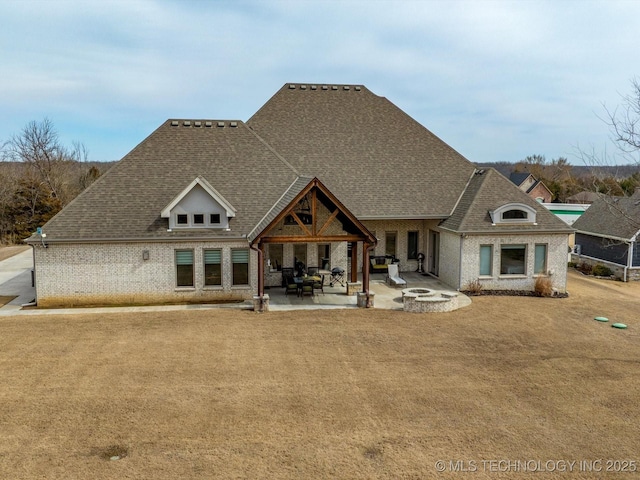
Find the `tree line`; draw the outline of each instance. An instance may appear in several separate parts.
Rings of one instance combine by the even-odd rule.
[[[88,152],[82,143],[75,143],[69,147],[62,144],[51,120],[45,118],[42,122],[31,121],[19,133],[2,143],[0,153],[0,244],[12,244],[19,243],[32,234],[99,177],[113,163],[88,162]]]
[[[508,178],[511,173],[530,173],[538,180],[542,181],[551,192],[554,202],[567,204],[569,197],[581,192],[595,192],[612,196],[629,196],[633,194],[636,188],[640,187],[640,168],[637,164],[633,165],[604,166],[592,165],[579,166],[571,165],[566,158],[562,157],[548,161],[545,156],[536,154],[514,163],[504,162],[486,163],[478,164],[479,167],[493,167]]]

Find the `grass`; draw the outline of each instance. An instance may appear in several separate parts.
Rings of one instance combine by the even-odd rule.
[[[423,315],[377,310],[299,311],[261,314],[226,309],[201,311],[95,315],[0,317],[0,379],[0,478],[92,479],[311,478],[531,478],[531,474],[484,471],[480,460],[555,460],[640,459],[639,403],[640,343],[638,319],[640,284],[626,284],[576,276],[570,276],[570,298],[504,297],[475,297],[471,307],[445,314]],[[477,461],[478,471],[467,474],[449,471],[450,461]],[[599,314],[630,325],[623,332],[592,319]],[[445,460],[448,469],[439,475],[434,464]],[[539,478],[563,478],[561,473],[535,474]],[[617,474],[614,478],[634,478],[628,474]]]

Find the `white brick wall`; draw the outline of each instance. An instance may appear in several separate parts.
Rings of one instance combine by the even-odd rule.
[[[460,269],[460,244],[461,236],[444,231],[440,233],[439,277],[442,282],[454,288],[459,289]]]
[[[568,235],[564,234],[546,234],[530,235],[507,235],[499,237],[483,235],[464,238],[463,246],[461,283],[459,288],[464,289],[468,283],[479,278],[484,288],[498,290],[533,290],[536,276],[533,272],[534,268],[535,244],[547,244],[547,271],[552,273],[549,277],[554,288],[563,293],[566,292]],[[526,266],[526,275],[500,275],[500,248],[501,244],[525,244],[527,253]],[[491,277],[479,277],[479,251],[481,245],[493,245],[492,272]]]
[[[72,245],[50,244],[48,248],[36,247],[36,281],[38,306],[104,304],[123,304],[177,302],[200,302],[251,299],[257,288],[257,253],[250,250],[249,270],[250,286],[232,286],[231,248],[248,248],[247,242],[187,242],[181,243],[76,244]],[[207,248],[222,248],[222,287],[204,287],[203,250]],[[176,287],[175,249],[194,249],[194,287]],[[149,250],[149,260],[143,260],[143,250]]]

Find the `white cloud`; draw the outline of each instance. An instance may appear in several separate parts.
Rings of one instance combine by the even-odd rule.
[[[89,2],[79,1],[1,2],[0,11],[6,26],[0,33],[0,45],[3,61],[0,140],[21,128],[27,121],[49,116],[55,123],[76,130],[98,160],[122,156],[166,118],[175,116],[248,119],[285,81],[364,83],[377,94],[387,97],[473,161],[515,160],[536,152],[551,158],[564,154],[577,144],[606,142],[607,128],[595,115],[603,103],[615,105],[635,74],[638,1],[336,1],[127,1]]]

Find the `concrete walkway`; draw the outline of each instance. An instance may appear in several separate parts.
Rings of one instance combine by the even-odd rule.
[[[254,309],[251,301],[232,304],[207,304],[116,307],[67,308],[51,309],[23,308],[22,305],[34,302],[36,294],[35,289],[32,285],[31,273],[33,266],[33,251],[30,249],[0,262],[0,296],[16,296],[13,300],[0,308],[0,316],[23,315],[58,315],[81,314],[134,313],[160,311],[174,311],[220,309]],[[275,287],[265,291],[270,297],[270,311],[329,309],[357,308],[355,295],[346,296],[346,288],[338,285],[333,287],[325,287],[325,293],[303,298],[284,294],[284,289]],[[388,286],[382,273],[370,277],[370,291],[374,293],[374,309],[403,310],[401,289]],[[409,287],[420,287],[440,291],[451,291],[450,287],[442,283],[438,279],[413,272],[402,273]],[[461,294],[459,303],[461,308],[472,303],[469,298]]]
[[[13,315],[18,314],[21,310],[21,305],[35,301],[35,289],[32,284],[33,253],[31,247],[29,249],[6,259],[0,262],[0,296],[14,296],[16,297],[7,304],[0,308],[0,315]]]

